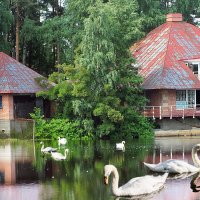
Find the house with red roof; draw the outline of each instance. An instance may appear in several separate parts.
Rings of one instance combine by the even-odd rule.
[[[45,115],[49,115],[49,104],[42,99],[36,97],[36,93],[45,89],[38,84],[37,79],[44,79],[41,75],[29,68],[25,66],[16,60],[4,53],[0,51],[0,132],[8,133],[8,135],[11,131],[13,124],[17,126],[14,122],[17,120],[30,118],[30,113],[33,112],[34,107],[39,107],[43,111]]]
[[[136,61],[135,65],[138,69],[138,72],[144,79],[142,86],[145,92],[148,102],[144,109],[144,116],[155,119],[163,129],[186,129],[194,127],[200,127],[200,122],[198,119],[200,116],[200,29],[193,25],[183,21],[182,14],[178,13],[173,14],[168,14],[166,17],[166,22],[150,32],[147,36],[131,47],[132,54]]]

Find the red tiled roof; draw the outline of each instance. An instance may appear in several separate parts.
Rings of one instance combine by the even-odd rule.
[[[139,43],[132,46],[132,51],[133,55],[136,59],[139,70],[139,74],[144,77],[144,81],[142,86],[146,89],[200,89],[200,82],[189,67],[184,64],[183,60],[188,60],[193,59],[200,58],[200,29],[197,27],[188,23],[182,21],[176,18],[176,20],[168,21],[152,31],[141,41]]]
[[[39,77],[43,77],[41,75],[29,68],[25,66],[16,60],[6,54],[2,52],[0,52],[0,93],[35,93],[42,90],[42,88],[36,83],[35,78]]]

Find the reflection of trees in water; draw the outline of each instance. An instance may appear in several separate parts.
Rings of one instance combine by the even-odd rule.
[[[37,162],[40,167],[41,172],[44,176],[42,180],[46,182],[44,184],[51,183],[53,190],[52,199],[98,199],[97,194],[105,195],[105,193],[109,193],[109,188],[104,187],[102,177],[104,165],[109,163],[116,164],[119,168],[119,172],[123,177],[122,182],[132,177],[138,176],[146,174],[143,164],[144,157],[149,153],[149,147],[153,146],[152,145],[150,140],[149,145],[147,141],[141,141],[134,139],[126,142],[126,152],[116,151],[115,146],[116,141],[103,141],[99,140],[95,141],[69,141],[66,146],[69,150],[69,155],[66,161],[53,161],[49,155],[46,155],[43,159],[39,153]],[[38,152],[40,153],[40,146],[38,145]],[[56,147],[51,143],[47,144]]]
[[[18,161],[15,163],[16,177],[16,183],[28,183],[37,182],[39,179],[37,171],[33,166],[31,161]]]
[[[44,170],[44,175],[45,179],[51,179],[53,175],[52,159],[50,159],[48,158],[45,163]]]

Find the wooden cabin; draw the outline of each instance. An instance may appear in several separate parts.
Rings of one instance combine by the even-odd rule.
[[[178,13],[173,14],[168,14],[166,17],[166,22],[150,32],[148,35],[139,42],[133,45],[131,49],[133,56],[136,60],[135,67],[138,67],[138,72],[144,79],[142,86],[148,101],[143,111],[145,116],[155,119],[160,125],[164,127],[163,122],[166,121],[168,126],[176,121],[181,121],[183,125],[188,119],[191,126],[186,127],[200,127],[200,122],[197,120],[200,116],[200,29],[193,25],[183,21],[182,14]],[[182,127],[176,127],[176,124],[170,129]]]

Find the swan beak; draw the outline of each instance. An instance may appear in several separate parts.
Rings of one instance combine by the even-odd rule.
[[[108,176],[104,176],[104,184],[108,185]]]

